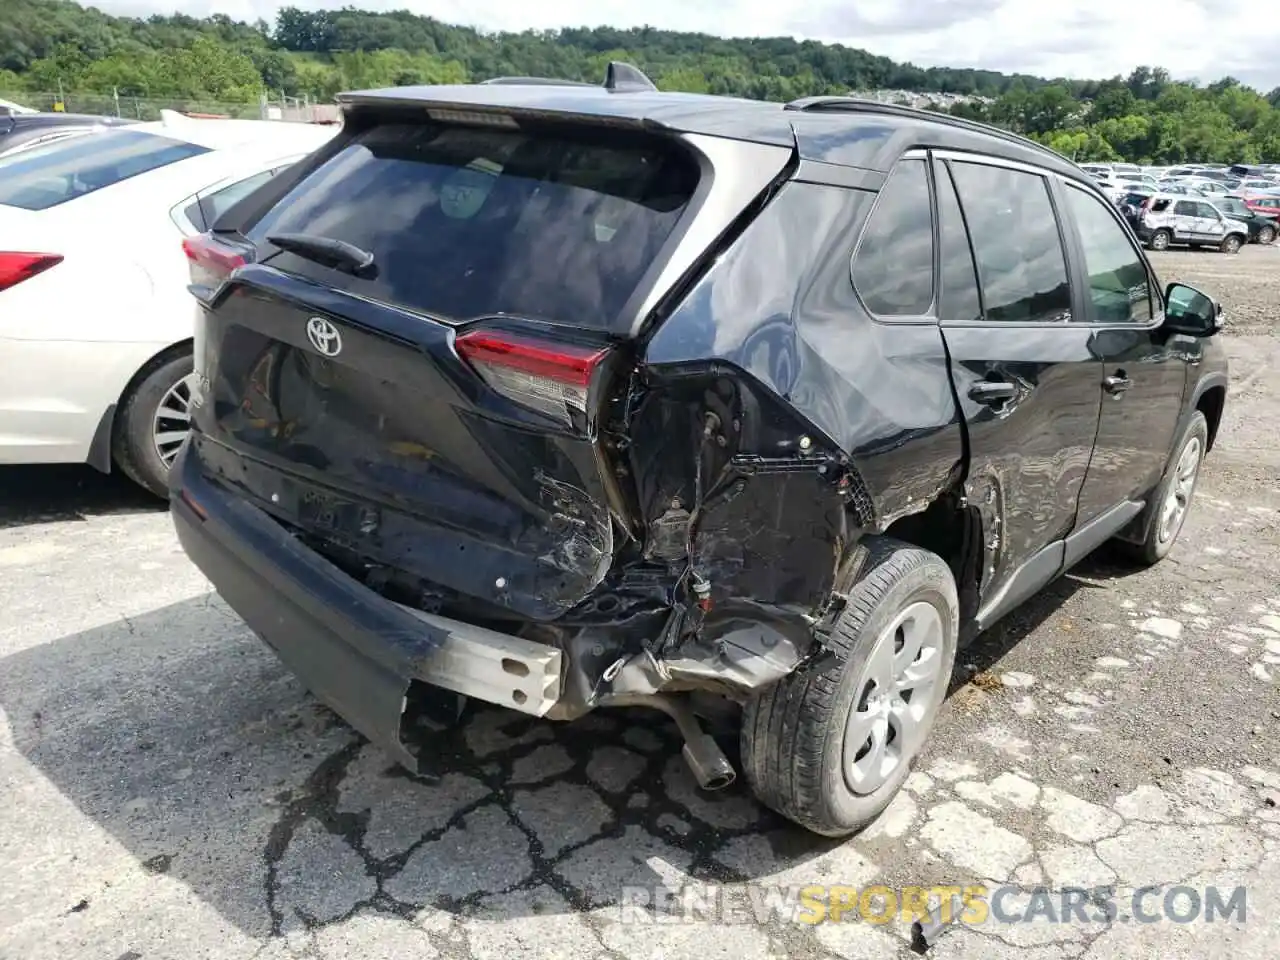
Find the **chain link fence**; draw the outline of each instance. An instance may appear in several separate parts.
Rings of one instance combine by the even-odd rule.
[[[335,122],[340,119],[337,105],[313,103],[304,98],[263,96],[256,102],[233,102],[178,98],[145,98],[114,94],[67,92],[11,92],[0,89],[0,99],[41,111],[52,111],[100,116],[113,116],[142,121],[158,120],[162,110],[172,110],[189,115],[239,119],[264,119],[303,122]]]

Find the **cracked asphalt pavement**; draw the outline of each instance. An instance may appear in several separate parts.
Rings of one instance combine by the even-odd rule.
[[[954,924],[929,954],[945,958],[1273,958],[1280,935],[1280,251],[1248,248],[1240,255],[1168,253],[1155,261],[1164,278],[1190,279],[1225,300],[1234,382],[1219,443],[1204,471],[1182,539],[1166,563],[1134,573],[1103,550],[962,652],[952,693],[907,789],[872,828],[845,843],[814,838],[758,807],[740,788],[700,795],[679,757],[679,738],[662,715],[599,712],[572,726],[536,721],[497,709],[472,709],[458,731],[440,737],[425,776],[406,775],[314,701],[211,591],[177,546],[166,513],[123,482],[84,469],[21,468],[0,471],[0,956],[6,960],[194,960],[194,958],[758,958],[775,956],[868,960],[911,957],[907,924],[799,921],[767,910],[757,917],[752,891],[844,884],[853,887],[983,883],[1019,886],[1003,905],[1008,917],[1026,911],[1036,887],[1115,886],[1118,911],[1112,922],[1042,912],[1033,921]],[[1243,921],[1237,913],[1209,921],[1136,922],[1131,891],[1176,885],[1247,896]],[[703,911],[650,920],[629,905],[637,888],[682,887],[702,896]],[[1184,889],[1173,913],[1183,920],[1196,913]],[[1158,914],[1162,891],[1144,905]]]

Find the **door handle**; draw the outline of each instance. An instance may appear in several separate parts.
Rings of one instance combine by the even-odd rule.
[[[995,405],[1013,399],[1017,394],[1017,388],[1015,384],[1005,381],[986,380],[977,382],[971,385],[968,391],[968,396],[976,402],[987,405]]]
[[[1122,375],[1113,375],[1105,378],[1103,384],[1105,391],[1112,395],[1120,395],[1132,386],[1132,381],[1128,378]]]

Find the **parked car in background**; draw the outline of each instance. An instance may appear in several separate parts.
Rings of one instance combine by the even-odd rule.
[[[1084,163],[1080,165],[1081,169],[1096,179],[1108,178],[1112,171],[1109,165],[1103,164]]]
[[[1205,195],[1225,195],[1230,192],[1229,188],[1221,181],[1205,177],[1189,177],[1179,180],[1183,184],[1192,188]]]
[[[164,492],[168,466],[187,432],[192,338],[188,267],[181,240],[209,228],[223,209],[332,137],[334,128],[282,122],[192,119],[169,114],[164,121],[117,127],[111,125],[0,157],[0,464],[86,462],[105,472],[115,466],[158,495]]]
[[[1239,194],[1240,198],[1252,213],[1275,220],[1280,218],[1280,196],[1269,193],[1250,192]]]
[[[0,113],[0,156],[89,131],[128,125],[133,122],[114,117],[60,113],[56,112],[42,113],[31,112],[11,114]]]
[[[1170,195],[1195,196],[1203,196],[1202,191],[1187,183],[1166,180],[1161,182],[1158,186],[1158,192]]]
[[[1225,216],[1207,199],[1158,194],[1149,198],[1131,223],[1137,236],[1153,250],[1163,250],[1173,245],[1185,245],[1190,247],[1215,246],[1225,253],[1235,254],[1248,240],[1248,230],[1243,223]]]
[[[1253,213],[1241,198],[1230,196],[1208,198],[1210,202],[1225,216],[1243,223],[1248,229],[1248,238],[1250,242],[1266,245],[1274,242],[1277,235],[1277,219]]]
[[[1045,147],[1001,130],[930,112],[844,97],[810,97],[784,105],[659,91],[633,68],[612,64],[608,89],[537,82],[394,88],[344,96],[345,133],[190,241],[200,351],[193,429],[171,472],[172,514],[183,548],[229,603],[321,700],[410,769],[442,734],[417,718],[458,716],[466,697],[564,721],[603,707],[655,707],[676,719],[691,772],[705,790],[728,786],[736,770],[699,722],[698,712],[740,729],[741,770],[761,802],[814,832],[843,836],[876,819],[903,785],[945,699],[958,647],[1113,537],[1142,565],[1157,563],[1176,542],[1224,402],[1227,373],[1218,304],[1181,283],[1163,287],[1124,223],[1084,171]]]
[[[40,112],[32,108],[26,107],[8,100],[0,99],[0,116],[7,115],[17,115],[34,114]]]

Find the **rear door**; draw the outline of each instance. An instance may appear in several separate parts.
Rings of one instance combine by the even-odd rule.
[[[1092,351],[1089,330],[1071,321],[1085,305],[1069,281],[1063,236],[1046,176],[1036,168],[938,153],[939,220],[944,253],[942,326],[952,363],[953,380],[968,429],[970,450],[966,495],[984,514],[986,550],[979,621],[983,626],[1030,594],[1061,569],[1064,556],[1063,540],[1075,523],[1078,499],[1093,447],[1100,404],[1101,363]]]
[[[480,602],[483,610],[553,620],[587,596],[611,568],[617,528],[626,530],[629,512],[602,436],[613,375],[625,377],[631,304],[642,293],[701,181],[697,159],[673,140],[623,131],[431,123],[417,116],[356,127],[259,218],[242,226],[257,256],[207,303],[200,368],[211,392],[197,413],[191,449],[205,470],[338,556],[344,554],[441,592],[446,602]]]
[[[1078,285],[1088,293],[1084,310],[1073,322],[1088,333],[1091,350],[1103,362],[1103,397],[1095,450],[1080,497],[1079,527],[1123,502],[1140,500],[1159,482],[1177,430],[1187,381],[1186,344],[1161,329],[1163,310],[1154,278],[1142,255],[1112,211],[1087,190],[1069,183],[1062,185],[1065,209],[1070,212],[1072,258]]]
[[[1206,226],[1201,223],[1196,204],[1192,201],[1187,199],[1179,199],[1173,203],[1170,223],[1175,241],[1182,243],[1197,243],[1206,239],[1205,234]]]

